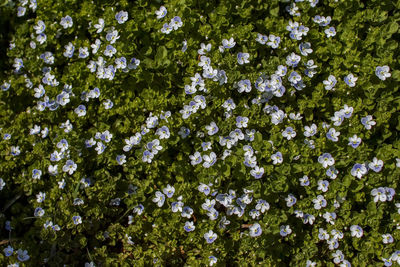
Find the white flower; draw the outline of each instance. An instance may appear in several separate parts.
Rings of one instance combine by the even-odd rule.
[[[304,128],[305,132],[304,130],[304,136],[309,137],[310,137],[316,134],[317,130],[317,128],[316,124],[313,123],[311,126],[305,126]]]
[[[37,200],[35,200],[39,203],[41,203],[45,200],[46,194],[47,193],[39,192],[40,193],[36,195]]]
[[[194,154],[195,155],[190,155],[189,157],[191,161],[191,165],[196,165],[202,162],[202,157],[200,153],[196,151]]]
[[[217,237],[217,234],[215,233],[211,230],[210,229],[208,233],[207,231],[204,235],[205,240],[206,238],[207,243],[213,243]]]
[[[0,191],[3,190],[3,189],[6,184],[2,178],[0,178]]]
[[[379,160],[375,157],[374,156],[372,163],[371,161],[368,165],[368,167],[371,169],[376,172],[380,172],[383,166],[383,161],[381,160]]]
[[[327,192],[328,190],[329,182],[325,180],[319,180],[318,182],[318,186],[317,190],[321,190],[323,192]]]
[[[63,26],[64,29],[71,27],[72,27],[73,23],[73,22],[72,18],[68,15],[64,17],[61,20],[60,25]]]
[[[160,9],[155,11],[156,16],[157,14],[157,19],[161,19],[161,18],[165,17],[165,16],[167,13],[167,9],[163,6],[161,6]]]
[[[376,202],[380,201],[385,202],[387,199],[387,197],[385,189],[382,187],[378,187],[380,188],[376,188],[372,189],[371,194],[374,198],[374,202]]]
[[[210,136],[215,134],[217,133],[219,129],[215,122],[211,122],[210,125],[205,126],[206,130],[208,131],[208,135],[210,135]]]
[[[318,210],[322,208],[322,207],[326,207],[327,203],[327,202],[323,196],[322,195],[318,195],[317,198],[312,200],[314,204],[314,208]]]
[[[97,33],[101,33],[103,31],[104,25],[104,19],[100,18],[99,18],[98,22],[100,23],[94,25],[94,26],[97,30]]]
[[[354,87],[356,85],[356,81],[359,79],[356,77],[351,73],[347,75],[344,79],[344,80],[349,87]]]
[[[393,236],[390,234],[384,234],[382,235],[383,241],[384,244],[393,243],[394,241]]]
[[[65,165],[63,167],[63,171],[69,173],[71,176],[77,168],[77,164],[73,163],[75,162],[71,160],[67,160]]]
[[[207,51],[208,53],[211,49],[211,44],[204,45],[206,44],[202,43],[200,44],[201,48],[198,50],[198,54],[202,55],[206,54]]]
[[[156,197],[152,199],[152,200],[155,204],[156,202],[158,207],[162,207],[164,203],[165,199],[165,195],[161,192],[160,191],[156,191],[155,196]]]
[[[376,76],[380,79],[382,80],[386,80],[386,78],[391,77],[391,73],[389,72],[390,70],[389,66],[385,65],[386,66],[377,66],[375,72]]]
[[[203,158],[203,167],[208,168],[212,166],[216,161],[216,154],[213,152],[211,152],[210,155],[204,155]]]
[[[239,52],[237,56],[237,61],[239,65],[242,65],[246,63],[249,63],[249,60],[248,60],[250,56],[249,53],[243,53]]]
[[[278,152],[276,153],[272,155],[271,156],[272,161],[273,159],[273,163],[274,165],[279,164],[283,162],[283,158],[281,152]]]
[[[286,115],[282,110],[278,110],[278,111],[271,114],[271,124],[272,122],[275,126],[276,125],[282,122],[283,120],[286,116]]]
[[[296,136],[296,132],[294,131],[292,127],[288,127],[285,129],[286,130],[282,132],[282,136],[286,138],[288,140],[290,140]]]
[[[368,171],[365,165],[365,164],[356,163],[353,167],[351,171],[351,174],[356,177],[360,179],[363,175],[367,174]]]
[[[320,156],[319,155],[318,162],[325,168],[329,167],[327,166],[332,166],[335,162],[334,158],[332,157],[330,153],[325,153]]]
[[[350,228],[351,231],[351,235],[354,237],[361,238],[363,234],[363,230],[360,226],[356,225],[352,225]]]
[[[115,16],[116,19],[119,24],[121,24],[125,23],[128,19],[128,12],[124,11],[119,11],[121,12],[118,12]]]
[[[36,34],[40,34],[43,33],[46,27],[45,23],[41,20],[39,20],[37,24],[38,25],[36,25],[33,27],[36,32]]]
[[[262,234],[262,229],[260,225],[258,223],[254,223],[253,225],[249,227],[249,233],[251,237],[256,237]]]

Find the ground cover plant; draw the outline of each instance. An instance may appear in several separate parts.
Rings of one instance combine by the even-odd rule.
[[[0,10],[1,41],[0,82],[0,205],[1,245],[0,263],[4,266],[286,266],[393,266],[400,265],[400,199],[397,193],[400,170],[400,146],[399,41],[400,1],[378,0],[299,0],[289,1],[267,0],[188,0],[152,1],[2,0]]]

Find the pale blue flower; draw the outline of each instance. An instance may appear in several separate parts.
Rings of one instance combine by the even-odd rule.
[[[225,39],[222,40],[222,44],[225,49],[229,49],[234,47],[236,44],[236,43],[233,38],[232,36],[229,40]]]
[[[198,189],[201,193],[202,192],[207,196],[210,192],[211,191],[209,186],[205,184],[201,183],[200,184],[198,187]]]
[[[352,238],[353,237],[361,238],[363,234],[363,229],[358,225],[352,225],[350,228]]]
[[[82,219],[81,216],[77,215],[72,217],[73,221],[74,224],[77,225],[81,224],[82,223]]]
[[[271,155],[271,159],[272,159],[274,165],[279,164],[283,162],[283,158],[282,153],[278,151],[277,153]]]
[[[327,240],[329,239],[329,235],[327,231],[325,229],[321,228],[319,228],[319,232],[318,236],[319,240]]]
[[[167,12],[167,9],[163,6],[161,6],[160,9],[155,11],[156,16],[157,14],[157,19],[160,19],[166,16]]]
[[[189,218],[191,217],[193,213],[193,209],[187,206],[186,206],[184,207],[183,207],[181,215],[183,217]]]
[[[299,45],[299,49],[302,55],[305,56],[306,56],[312,53],[314,51],[311,48],[311,44],[308,42],[304,42]]]
[[[330,128],[326,135],[326,137],[330,140],[334,142],[337,142],[339,139],[340,132],[335,130],[334,128]]]
[[[72,57],[75,49],[75,47],[70,41],[65,47],[64,45],[65,51],[63,54],[65,57],[70,58]]]
[[[271,35],[273,34],[269,35],[268,40],[269,38],[269,43],[268,41],[267,45],[274,49],[278,48],[278,47],[280,43],[281,39],[279,36]]]
[[[17,259],[22,262],[29,260],[30,256],[28,255],[28,251],[26,250],[19,249],[17,252]]]
[[[373,127],[372,126],[376,125],[376,122],[374,121],[372,116],[371,115],[367,115],[366,117],[361,118],[361,122],[367,130],[369,130]]]
[[[261,168],[257,166],[255,166],[254,169],[251,170],[250,173],[255,179],[259,179],[263,176],[264,172],[264,168],[261,167]]]
[[[368,171],[365,165],[364,164],[356,163],[353,167],[351,171],[351,174],[354,176],[359,178],[360,179],[366,174],[367,174]]]
[[[104,53],[105,56],[111,57],[118,51],[111,45],[107,45],[105,50]]]
[[[297,66],[301,59],[301,57],[292,52],[292,53],[287,56],[286,59],[286,63],[288,66],[295,67]]]
[[[238,91],[239,93],[243,93],[244,92],[249,93],[251,90],[252,89],[250,80],[246,79],[247,80],[242,80],[238,82],[237,87],[238,85]]]
[[[213,243],[217,238],[217,234],[215,233],[211,230],[210,229],[208,233],[207,231],[204,235],[205,240],[206,238],[207,243]]]
[[[77,117],[81,117],[86,115],[86,107],[84,105],[80,105],[76,108],[75,108],[74,112],[79,116]]]
[[[20,69],[24,67],[23,60],[20,58],[16,58],[15,57],[13,66],[17,72],[21,70]]]
[[[394,241],[394,239],[392,235],[390,234],[383,234],[382,237],[383,240],[382,240],[384,244],[386,244],[393,243]]]
[[[66,29],[73,26],[73,22],[72,18],[68,15],[66,16],[62,18],[61,17],[60,25],[63,26],[64,29]]]
[[[329,178],[334,179],[338,178],[337,177],[337,174],[340,172],[333,166],[332,166],[327,169],[326,174]]]
[[[280,234],[283,238],[284,237],[292,233],[292,231],[289,225],[281,225],[280,228]]]
[[[321,190],[322,192],[326,192],[328,191],[329,183],[328,181],[324,180],[319,180],[318,182],[318,186],[317,190]]]
[[[184,230],[187,232],[190,232],[195,230],[195,227],[193,222],[189,221],[187,221],[184,226]]]
[[[153,202],[157,204],[158,207],[162,207],[164,204],[165,200],[165,196],[162,192],[158,191],[156,191],[155,196],[156,197],[152,199]]]
[[[125,23],[128,19],[128,12],[124,11],[122,11],[118,12],[115,16],[115,18],[119,24],[121,24]]]
[[[119,165],[123,165],[126,161],[126,156],[124,155],[117,155],[116,160]]]
[[[376,172],[380,172],[382,169],[383,165],[383,161],[381,160],[379,160],[375,157],[374,156],[372,163],[371,161],[368,165],[368,167],[371,169]]]
[[[335,85],[336,85],[337,81],[335,77],[336,76],[330,75],[329,75],[328,79],[323,81],[323,83],[325,87],[326,90],[330,90],[334,89]]]
[[[146,150],[143,152],[142,161],[144,162],[151,163],[154,156],[155,155],[150,152],[151,151]]]
[[[322,208],[322,207],[326,207],[327,203],[327,202],[324,197],[325,196],[319,195],[318,194],[317,198],[312,200],[312,201],[314,204],[314,209],[317,209],[318,210]]]
[[[354,87],[356,85],[356,81],[359,79],[356,77],[351,73],[349,74],[346,76],[345,76],[344,80],[346,84],[350,87]]]
[[[75,172],[77,168],[77,164],[72,160],[67,160],[64,166],[63,167],[63,171],[69,173],[67,174],[71,175]]]
[[[41,20],[40,20],[36,23],[38,24],[33,27],[36,32],[36,34],[40,34],[43,33],[46,28],[46,27],[45,23]]]
[[[302,186],[308,186],[310,183],[308,176],[305,175],[299,179],[301,187]]]
[[[328,38],[332,37],[336,35],[336,31],[334,27],[331,27],[329,28],[324,31],[326,35]]]
[[[112,30],[108,31],[108,32],[106,36],[106,40],[110,42],[110,44],[114,44],[120,37],[117,30]]]
[[[178,133],[183,139],[189,136],[190,134],[190,129],[187,128],[182,126],[180,129],[180,131]]]
[[[250,56],[249,53],[245,53],[239,52],[237,55],[237,60],[238,64],[242,65],[246,63],[249,63],[249,60],[248,60]]]
[[[257,223],[254,223],[253,225],[249,227],[249,235],[252,237],[256,237],[261,235],[262,234],[262,230],[261,226]]]
[[[292,127],[288,127],[282,132],[282,136],[286,138],[288,140],[290,140],[296,136],[296,133]]]
[[[172,20],[171,18],[170,24],[170,28],[171,27],[175,30],[176,30],[181,27],[182,27],[183,24],[181,18],[179,16],[175,16]]]
[[[259,43],[265,45],[268,40],[268,36],[260,34],[259,32],[257,35],[256,41],[259,42]]]
[[[238,116],[236,119],[236,127],[241,128],[247,128],[247,124],[249,120],[247,117]]]
[[[14,251],[13,247],[11,247],[10,245],[8,246],[3,250],[6,257],[8,257],[12,255]]]
[[[128,65],[128,69],[137,69],[137,68],[140,64],[140,60],[135,58],[131,58],[131,60],[129,64]]]
[[[46,193],[40,192],[36,195],[37,200],[36,198],[36,200],[38,203],[42,203],[45,199],[46,195]]]
[[[37,207],[34,212],[34,216],[37,217],[42,217],[45,213],[45,212],[41,207]]]
[[[376,76],[380,79],[382,80],[386,80],[386,78],[391,77],[391,73],[389,72],[390,70],[389,66],[385,65],[386,66],[377,66],[375,72]]]
[[[42,171],[37,169],[33,169],[32,172],[32,178],[34,179],[38,179],[40,180],[42,173]]]
[[[175,188],[172,186],[168,184],[167,183],[167,187],[163,189],[163,193],[169,198],[171,198],[173,195],[175,191]]]
[[[208,168],[214,165],[216,161],[216,154],[213,152],[212,152],[208,155],[204,155],[203,158],[203,167]]]
[[[329,167],[327,166],[332,166],[335,162],[334,158],[332,157],[330,153],[325,153],[320,156],[319,155],[318,162],[325,168]]]
[[[287,207],[291,207],[296,204],[297,200],[295,196],[291,194],[289,194],[285,199]]]
[[[24,16],[26,12],[26,8],[24,7],[19,6],[17,10],[17,16],[19,17]]]
[[[212,266],[216,263],[217,263],[217,258],[216,257],[212,255],[213,256],[210,256],[208,257],[210,261],[209,260],[209,265]]]

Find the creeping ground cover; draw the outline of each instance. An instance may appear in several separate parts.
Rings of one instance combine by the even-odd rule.
[[[400,266],[400,203],[399,188],[400,166],[400,81],[399,46],[400,0],[153,0],[94,0],[0,0],[0,266]]]

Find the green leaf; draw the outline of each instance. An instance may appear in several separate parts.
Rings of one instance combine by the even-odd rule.
[[[393,34],[397,32],[399,28],[399,25],[395,22],[391,22],[388,26],[388,32],[389,34]]]
[[[161,46],[157,48],[157,51],[155,57],[155,61],[158,63],[156,64],[161,64],[166,58],[168,53],[167,48],[165,46]]]
[[[396,80],[396,81],[400,81],[400,71],[398,70],[394,70],[392,73],[392,78]]]

